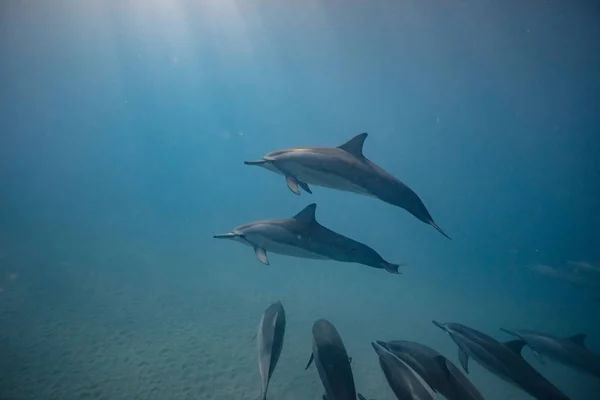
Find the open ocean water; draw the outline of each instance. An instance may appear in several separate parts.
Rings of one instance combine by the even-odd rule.
[[[434,348],[460,368],[457,345],[431,321],[462,323],[503,342],[514,339],[499,328],[535,330],[561,337],[586,334],[586,347],[600,355],[600,8],[597,2],[585,1],[285,0],[57,0],[43,2],[4,0],[0,3],[0,400],[179,400],[258,400],[261,389],[255,337],[261,315],[272,302],[282,301],[287,321],[283,350],[269,386],[268,400],[320,400],[325,390],[315,367],[304,369],[312,351],[312,323],[323,317],[335,325],[351,358],[356,389],[371,400],[395,400],[370,343],[376,340],[412,340]],[[374,198],[311,185],[312,193],[292,194],[283,176],[243,163],[279,149],[310,146],[336,147],[365,131],[364,155],[414,190],[451,241],[404,210]],[[270,265],[261,264],[251,247],[212,237],[242,224],[263,219],[289,218],[316,202],[316,221],[334,231],[373,247],[388,262],[400,264],[400,276],[355,263],[296,258],[267,252]],[[600,379],[547,359],[542,365],[527,346],[522,357],[572,400],[600,400]],[[468,377],[487,400],[532,399],[470,359]]]

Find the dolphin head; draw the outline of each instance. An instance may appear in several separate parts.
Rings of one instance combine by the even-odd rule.
[[[220,239],[228,239],[236,241],[245,244],[249,244],[243,233],[236,229],[232,230],[234,231],[228,233],[218,234],[213,235],[213,238]]]
[[[257,160],[250,160],[244,161],[244,165],[258,166],[266,169],[272,172],[281,173],[277,167],[274,164],[276,160],[276,154],[270,153],[261,158]]]

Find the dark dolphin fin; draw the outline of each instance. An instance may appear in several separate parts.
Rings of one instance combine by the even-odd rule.
[[[306,371],[312,363],[314,359],[314,353],[311,353],[311,355],[307,364],[305,368]]]
[[[259,260],[261,262],[266,265],[269,265],[269,261],[265,249],[258,247],[254,247],[255,252],[256,256]]]
[[[450,240],[452,240],[436,223],[432,220],[428,223],[432,226],[443,235]]]
[[[343,144],[337,147],[349,153],[358,158],[364,158],[363,151],[364,142],[368,134],[366,133],[362,133],[357,135]]]
[[[522,356],[522,350],[526,343],[525,341],[520,339],[515,339],[517,340],[513,340],[503,343],[504,345],[520,356]]]
[[[385,270],[393,274],[401,274],[398,270],[399,267],[402,266],[407,265],[404,263],[396,264],[385,262],[384,262],[380,264]]]
[[[312,192],[308,184],[304,182],[300,181],[298,181],[299,186],[308,193],[311,194],[312,194]]]
[[[577,334],[566,338],[566,339],[571,341],[580,346],[585,348],[585,342],[587,335],[585,334]]]
[[[301,195],[300,190],[298,186],[298,182],[299,183],[296,178],[290,175],[287,175],[286,178],[286,182],[288,187],[291,191],[297,195]]]
[[[358,400],[367,400],[362,394],[358,393],[357,394]]]
[[[316,203],[311,203],[293,217],[296,220],[307,224],[311,224],[316,223],[315,213],[316,209]]]
[[[461,364],[461,365],[467,374],[469,373],[468,362],[468,356],[466,352],[459,348],[458,350],[459,360]]]

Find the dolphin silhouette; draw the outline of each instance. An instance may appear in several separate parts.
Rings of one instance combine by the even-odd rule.
[[[370,343],[378,356],[380,366],[392,391],[399,400],[435,400],[436,396],[434,391],[421,375],[417,372],[407,363],[388,350],[388,349],[378,341]]]
[[[351,359],[348,355],[342,340],[336,328],[329,320],[321,318],[315,321],[312,328],[312,352],[309,360],[305,368],[307,370],[314,360],[319,376],[326,393],[322,396],[323,400],[354,400],[358,399],[363,400],[364,396],[356,392],[355,384],[351,366]]]
[[[547,356],[550,359],[589,375],[600,378],[600,356],[590,351],[585,345],[586,334],[577,334],[569,337],[561,338],[539,332],[528,330],[521,330],[511,331],[501,328],[502,331],[515,336],[524,341],[533,350],[535,355],[539,362],[544,363],[543,356]]]
[[[281,302],[277,301],[269,306],[264,312],[259,323],[257,337],[257,343],[259,370],[261,377],[261,400],[266,400],[269,383],[279,359],[282,350],[286,325],[286,320],[285,311]]]
[[[470,357],[477,361],[480,365],[506,382],[524,391],[533,397],[540,400],[568,400],[569,398],[545,378],[522,357],[521,352],[525,342],[521,339],[502,343],[483,333],[459,323],[443,323],[431,321],[437,326],[449,334],[459,349],[459,360],[464,370],[468,373],[468,361]]]
[[[432,226],[449,239],[450,238],[435,222],[420,198],[413,190],[389,173],[368,159],[363,154],[363,148],[367,133],[361,133],[340,146],[334,147],[301,147],[279,150],[268,153],[262,159],[253,161],[245,161],[245,165],[255,165],[284,176],[290,190],[299,196],[301,188],[312,194],[309,184],[373,197],[390,204],[404,209],[423,222]]]
[[[399,274],[398,267],[406,264],[393,264],[386,261],[374,250],[368,246],[332,231],[318,223],[315,218],[316,203],[312,203],[306,207],[292,218],[263,220],[238,226],[232,232],[212,236],[216,238],[231,239],[254,248],[257,257],[264,265],[269,265],[267,251],[290,256],[311,259],[322,259],[361,264],[375,268],[383,269],[394,274]]]
[[[448,400],[484,400],[483,396],[478,390],[460,370],[448,359],[433,349],[420,343],[403,340],[394,340],[386,342],[382,341],[377,341],[378,344],[386,349],[406,363],[421,376],[430,385],[432,389],[441,394]]]

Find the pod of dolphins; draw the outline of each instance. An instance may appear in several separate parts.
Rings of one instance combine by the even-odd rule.
[[[299,147],[273,151],[256,161],[244,161],[246,165],[258,166],[285,177],[288,188],[297,195],[301,195],[301,189],[312,195],[311,185],[369,196],[405,210],[424,223],[429,224],[446,237],[451,239],[436,223],[420,198],[412,189],[364,156],[363,148],[367,133],[362,133],[336,147]],[[568,400],[569,398],[544,377],[523,358],[522,351],[525,346],[530,347],[539,362],[544,363],[544,357],[600,379],[600,356],[586,348],[584,334],[561,338],[534,331],[500,329],[517,338],[503,343],[479,331],[458,323],[443,323],[432,321],[434,325],[446,332],[458,346],[458,360],[465,373],[469,375],[469,358],[473,359],[484,368],[501,379],[539,400]],[[228,233],[216,234],[213,238],[233,240],[253,248],[256,257],[262,264],[269,265],[268,252],[307,259],[317,259],[360,264],[399,275],[399,267],[407,264],[387,262],[377,251],[367,245],[347,237],[320,224],[315,217],[316,203],[311,203],[292,217],[256,221],[240,225]],[[438,393],[448,400],[484,400],[483,396],[457,366],[435,350],[420,343],[404,340],[376,341],[371,342],[384,377],[398,400],[434,400]],[[356,389],[351,365],[352,361],[336,328],[330,321],[321,318],[315,321],[312,328],[312,352],[305,370],[314,362],[324,389],[323,400],[367,400]],[[258,363],[261,380],[261,400],[266,400],[269,385],[283,349],[286,323],[286,315],[281,301],[276,301],[265,310],[260,320],[257,336]]]
[[[458,346],[458,359],[465,373],[469,373],[468,361],[471,357],[484,368],[501,379],[539,400],[570,400],[567,396],[539,373],[524,359],[521,353],[524,346],[531,347],[540,361],[543,356],[600,379],[600,356],[591,352],[584,344],[585,335],[580,334],[565,338],[554,337],[543,333],[523,330],[515,331],[502,330],[519,338],[502,343],[477,330],[458,323],[443,323],[432,321],[434,325],[446,332]],[[404,340],[381,341],[376,340],[371,342],[386,381],[398,400],[436,400],[438,394],[449,400],[484,400],[483,396],[457,366],[435,350],[421,343]],[[306,369],[314,363],[324,390],[322,400],[367,400],[357,391],[352,370],[352,361],[337,329],[329,320],[319,318],[312,325],[312,351]],[[260,400],[266,400],[268,386],[282,351],[285,333],[285,312],[281,301],[276,301],[265,310],[260,320],[257,336],[258,359],[262,386]]]

